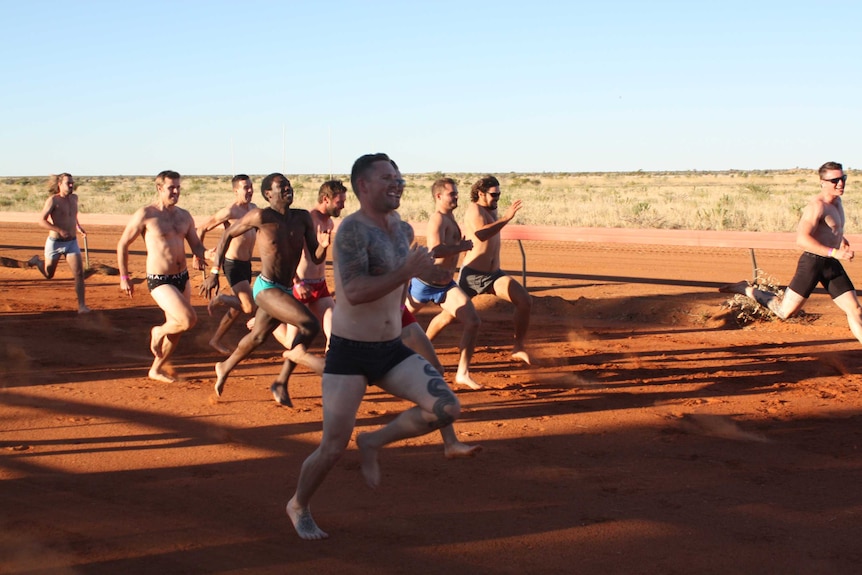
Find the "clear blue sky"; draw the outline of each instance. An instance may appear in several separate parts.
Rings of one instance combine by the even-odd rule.
[[[408,172],[493,172],[768,169],[814,167],[830,159],[858,168],[862,154],[861,2],[735,1],[674,2],[594,1],[249,1],[1,0],[4,33],[0,54],[3,88],[0,92],[0,176],[42,175],[65,170],[77,175],[149,175],[168,168],[187,174],[348,172],[354,159],[363,153],[386,151]]]

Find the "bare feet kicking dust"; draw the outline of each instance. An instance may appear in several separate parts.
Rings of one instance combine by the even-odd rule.
[[[155,366],[177,380],[171,384],[149,380],[151,328],[163,318],[149,297],[130,297],[117,288],[118,276],[97,276],[87,283],[87,303],[94,313],[79,317],[69,269],[60,265],[60,281],[48,282],[31,269],[0,265],[3,328],[0,332],[0,418],[2,430],[0,508],[6,530],[0,537],[0,573],[122,573],[126,575],[251,572],[341,575],[364,572],[403,573],[420,564],[424,575],[459,573],[803,573],[858,574],[860,569],[858,482],[862,479],[862,347],[848,330],[846,317],[820,288],[805,303],[811,315],[803,322],[757,321],[740,330],[720,288],[731,278],[752,278],[749,248],[609,244],[525,240],[533,306],[527,344],[533,366],[513,360],[511,304],[491,296],[476,296],[483,327],[469,372],[484,389],[473,391],[455,384],[462,330],[443,330],[433,343],[463,407],[455,426],[463,442],[485,448],[477,456],[452,460],[441,457],[471,452],[458,447],[448,454],[437,433],[395,442],[384,450],[357,449],[357,433],[375,431],[413,404],[370,386],[348,448],[309,507],[284,509],[302,463],[322,439],[321,377],[304,368],[291,374],[289,388],[299,410],[275,406],[269,390],[283,363],[283,346],[271,340],[231,374],[231,402],[214,394],[215,362],[227,363],[208,343],[226,309],[208,316],[204,297],[191,295],[199,320],[171,358],[174,368]],[[44,249],[44,229],[29,223],[0,225],[2,256],[23,263]],[[112,262],[127,216],[115,227],[94,225],[84,215],[93,267]],[[757,266],[783,282],[792,278],[800,256],[791,233],[786,249],[758,249]],[[521,253],[516,242],[503,239],[501,266],[520,270]],[[377,466],[387,475],[376,492],[365,487],[367,470]],[[145,271],[146,255],[143,249],[130,252],[130,269]],[[426,326],[437,313],[429,305],[416,318]],[[322,355],[326,340],[319,336],[308,351]],[[231,349],[245,329],[222,340]],[[862,272],[847,265],[856,285]]]
[[[153,380],[165,383],[173,383],[177,380],[164,372],[158,372],[155,368],[151,368],[148,373],[148,377]]]
[[[216,395],[220,397],[222,395],[226,381],[226,376],[222,372],[222,362],[215,363],[215,370],[217,377],[216,382],[214,388]]]

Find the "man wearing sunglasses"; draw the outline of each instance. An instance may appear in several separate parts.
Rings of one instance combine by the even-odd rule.
[[[522,200],[514,200],[502,216],[498,216],[498,204],[501,193],[499,181],[494,176],[486,175],[473,184],[470,195],[471,201],[466,210],[464,221],[464,231],[466,239],[472,241],[473,247],[465,254],[459,276],[459,286],[471,299],[479,294],[490,293],[514,304],[514,340],[512,358],[531,364],[525,345],[525,339],[529,324],[532,302],[531,297],[525,287],[501,270],[500,256],[501,242],[500,233],[503,227],[512,221],[522,206]]]
[[[853,261],[854,253],[844,235],[845,216],[841,198],[844,194],[847,177],[841,163],[828,162],[819,167],[820,193],[810,200],[803,213],[797,228],[797,243],[804,251],[799,260],[795,274],[781,299],[772,293],[757,289],[745,281],[720,287],[720,292],[744,294],[767,307],[783,320],[790,317],[799,311],[818,283],[822,284],[838,307],[846,314],[851,331],[858,340],[862,343],[862,310],[853,285],[840,261]]]

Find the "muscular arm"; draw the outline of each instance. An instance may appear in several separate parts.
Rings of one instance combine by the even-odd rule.
[[[472,241],[465,240],[462,236],[459,242],[454,244],[445,244],[445,226],[446,222],[441,214],[438,212],[432,215],[426,227],[426,245],[432,256],[437,260],[442,260],[472,248]],[[444,262],[436,261],[437,265]]]
[[[141,208],[135,212],[125,228],[117,245],[118,268],[121,277],[129,275],[128,266],[128,259],[129,247],[134,241],[145,229],[144,220],[146,212],[146,208]]]
[[[253,209],[237,220],[223,233],[215,250],[215,254],[212,262],[215,269],[222,268],[226,253],[233,238],[241,235],[252,229],[259,229],[262,223],[261,214],[261,209]],[[200,288],[200,293],[208,299],[212,297],[213,289],[217,293],[219,289],[219,274],[213,273],[205,278]],[[201,242],[201,250],[203,246]]]
[[[504,214],[493,222],[486,224],[483,219],[478,206],[473,209],[474,203],[468,214],[476,239],[483,242],[498,234],[502,229],[506,225],[513,219],[522,206],[521,200],[515,200],[509,207]]]
[[[309,212],[304,211],[304,219],[307,220],[305,226],[305,241],[311,260],[314,264],[320,264],[324,262],[329,244],[329,232],[317,232],[317,228]]]
[[[225,207],[218,211],[203,224],[197,230],[201,243],[203,243],[206,233],[220,226],[227,228],[231,213],[230,211],[230,207]]]
[[[225,255],[232,239],[241,235],[252,229],[259,229],[261,225],[261,210],[256,208],[248,212],[241,218],[237,220],[223,233],[218,245],[215,250],[213,265],[220,268],[223,264]]]
[[[75,224],[78,231],[79,232],[86,238],[87,234],[83,227],[82,227],[78,218],[77,214],[76,212],[75,220]]]
[[[57,226],[48,219],[52,214],[54,207],[54,196],[50,196],[46,201],[44,205],[38,222],[40,226],[50,231],[56,232],[62,236],[66,233],[63,229]]]
[[[189,213],[188,218],[189,222],[185,238],[193,254],[195,266],[198,269],[204,269],[205,261],[205,249],[203,244],[198,235],[194,225],[194,220]]]
[[[443,244],[439,244],[430,249],[431,256],[437,259],[444,259],[451,256],[465,251],[469,251],[472,247],[472,241],[463,239],[457,244],[447,245]]]
[[[120,289],[131,297],[133,297],[134,287],[129,278],[128,261],[129,246],[138,236],[142,234],[145,228],[144,220],[146,215],[146,208],[139,208],[133,215],[123,232],[117,246],[118,267],[120,276]]]

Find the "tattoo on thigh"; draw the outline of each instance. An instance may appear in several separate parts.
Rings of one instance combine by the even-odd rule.
[[[453,393],[439,373],[430,365],[425,365],[425,372],[429,379],[427,385],[428,392],[434,397],[437,398],[433,407],[433,412],[438,418],[434,421],[429,423],[429,427],[433,430],[442,428],[453,423],[454,418],[446,412],[445,408],[455,404],[456,399]]]

